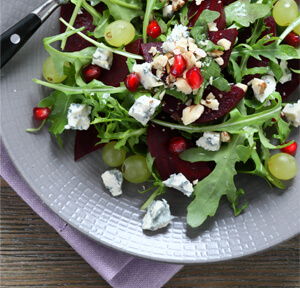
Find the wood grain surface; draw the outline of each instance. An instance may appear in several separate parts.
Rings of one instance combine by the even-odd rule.
[[[1,223],[0,282],[0,287],[88,287],[110,287],[105,280],[90,267],[66,242],[21,199],[5,181],[1,178]],[[214,264],[207,264],[192,266],[186,266],[170,280],[164,287],[293,287],[300,287],[299,235],[288,241],[261,253],[241,259]]]

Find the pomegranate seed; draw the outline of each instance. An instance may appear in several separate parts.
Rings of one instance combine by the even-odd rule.
[[[90,64],[82,69],[82,72],[84,80],[88,83],[95,79],[98,79],[101,73],[101,71],[100,67],[96,65]]]
[[[202,83],[203,81],[203,77],[201,72],[199,68],[195,67],[194,67],[190,69],[189,69],[186,74],[186,79],[189,85],[192,89],[198,89]]]
[[[136,91],[140,83],[140,78],[138,74],[134,72],[132,73],[130,73],[125,80],[124,83],[127,89],[132,92]]]
[[[148,25],[147,28],[147,34],[153,38],[156,38],[161,35],[161,29],[156,20],[151,20]]]
[[[296,48],[299,46],[300,42],[300,36],[293,32],[291,32],[285,37],[285,41],[290,45]]]
[[[170,74],[174,76],[175,77],[181,76],[185,70],[186,68],[186,62],[184,58],[181,54],[178,54],[174,56],[174,64],[171,68]]]
[[[173,137],[169,142],[169,151],[173,154],[179,154],[184,151],[186,150],[187,146],[185,139],[182,137]]]
[[[296,142],[291,143],[290,145],[280,149],[281,151],[281,152],[289,154],[293,156],[296,153],[297,147],[298,146]]]
[[[36,120],[42,120],[47,119],[48,116],[50,112],[50,109],[48,107],[42,108],[38,107],[34,107],[33,110],[33,115]]]

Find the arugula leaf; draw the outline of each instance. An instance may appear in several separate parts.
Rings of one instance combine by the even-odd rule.
[[[263,4],[259,3],[251,3],[250,0],[238,0],[240,1],[236,1],[231,4],[227,6],[225,6],[225,11],[227,27],[233,23],[237,23],[244,27],[249,27],[250,24],[255,22],[256,20],[266,16],[270,13],[270,6],[268,5]]]
[[[192,227],[198,227],[205,221],[208,216],[212,217],[216,212],[221,196],[226,195],[228,200],[232,203],[235,203],[239,194],[235,186],[233,177],[237,174],[235,167],[236,162],[241,161],[236,149],[239,145],[243,145],[246,138],[245,134],[233,135],[231,142],[226,145],[223,145],[217,153],[211,151],[207,151],[200,147],[189,149],[180,154],[180,158],[186,161],[194,162],[201,161],[213,161],[217,164],[214,169],[207,177],[202,180],[195,186],[194,191],[195,198],[189,205],[187,209],[187,223]]]
[[[110,24],[109,19],[110,21],[110,14],[109,10],[104,10],[102,16],[101,20],[98,23],[98,24],[93,33],[95,38],[100,38],[104,37],[105,34],[104,34],[106,27]]]
[[[48,130],[55,135],[61,134],[64,130],[67,123],[67,117],[68,109],[71,103],[83,103],[84,99],[83,95],[76,94],[68,95],[62,92],[58,91],[54,91],[49,96],[39,102],[39,107],[51,107],[51,111],[46,121],[52,123]]]
[[[109,10],[110,14],[116,20],[122,20],[129,21],[129,22],[133,19],[139,16],[143,16],[143,12],[141,0],[129,0],[131,1],[123,0],[102,0],[107,6]]]

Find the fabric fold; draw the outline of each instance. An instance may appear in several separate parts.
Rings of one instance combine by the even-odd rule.
[[[46,205],[42,201],[31,189],[24,179],[20,175],[10,159],[10,158],[1,140],[0,169],[0,174],[6,181],[27,204],[42,218],[58,232],[79,255],[99,274],[114,288],[157,288],[161,287],[166,283],[183,267],[182,265],[168,264],[145,259],[138,258],[112,249],[104,246],[87,237],[69,225],[58,216]]]

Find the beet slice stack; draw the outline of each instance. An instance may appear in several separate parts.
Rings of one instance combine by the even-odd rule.
[[[152,157],[155,157],[155,166],[163,180],[166,180],[172,174],[176,173],[180,173],[184,174],[189,181],[201,180],[211,173],[211,169],[208,162],[197,162],[193,163],[180,159],[179,155],[172,154],[169,150],[169,141],[173,138],[181,135],[179,131],[169,129],[152,123],[149,125],[147,135],[147,141],[150,153]],[[191,140],[186,139],[187,143],[187,149],[195,146]]]

